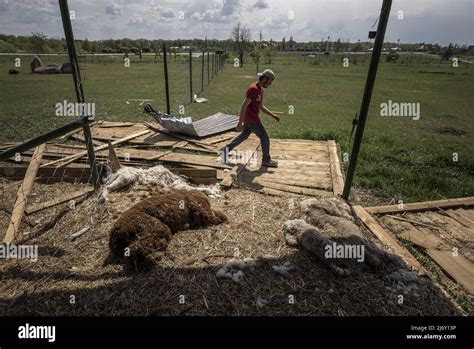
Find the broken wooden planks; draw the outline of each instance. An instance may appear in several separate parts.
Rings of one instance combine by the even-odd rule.
[[[160,161],[167,163],[196,165],[203,166],[220,169],[231,169],[231,167],[227,165],[217,162],[217,155],[213,157],[214,156],[204,156],[191,154],[179,153],[171,153],[160,158]]]
[[[417,245],[423,247],[428,255],[449,275],[466,289],[470,294],[474,294],[474,265],[456,250],[443,248],[446,243],[440,238],[434,234],[427,228],[417,228],[413,227],[410,229],[406,229],[401,233],[401,237],[412,242]]]
[[[404,204],[396,205],[383,206],[369,207],[365,209],[372,214],[385,214],[390,213],[411,212],[431,210],[439,208],[454,208],[474,206],[474,197],[468,197],[464,198],[450,199],[443,200]]]
[[[42,144],[36,148],[25,175],[25,177],[18,191],[17,197],[13,209],[9,226],[3,240],[4,243],[11,243],[15,238],[16,233],[18,232],[30,192],[31,192],[42,157],[46,147],[46,144]]]
[[[424,270],[419,262],[411,255],[409,251],[405,249],[391,233],[382,228],[374,218],[361,206],[356,205],[352,207],[355,214],[366,227],[383,243],[392,249],[396,253],[410,266],[420,271]]]
[[[372,208],[373,211],[382,216],[390,228],[400,237],[411,242],[416,245],[424,248],[427,254],[435,263],[439,265],[446,274],[461,285],[469,294],[474,294],[474,265],[472,261],[472,243],[474,239],[474,233],[468,217],[466,220],[466,213],[474,211],[466,209],[472,204],[472,197],[467,198],[454,199],[424,202],[404,205],[403,209],[394,205],[390,206]],[[406,212],[406,218],[389,215],[389,213],[397,213]],[[392,224],[393,219],[403,221],[403,225]],[[385,230],[385,235],[392,235],[392,233]],[[354,211],[361,211],[354,206]],[[377,224],[376,219],[371,220]],[[366,215],[370,216],[367,210]]]
[[[43,167],[57,165],[60,167],[66,166],[67,164],[71,163],[84,156],[87,155],[87,149],[86,151],[82,151],[77,154],[74,154],[70,156],[56,160],[46,164],[40,166]],[[150,132],[149,130],[143,130],[114,141],[110,144],[115,145],[124,143],[134,138],[141,136]],[[93,149],[96,152],[107,148],[109,144],[104,144],[100,146]]]
[[[331,171],[333,191],[334,195],[339,196],[337,195],[342,195],[343,190],[344,186],[344,181],[341,169],[341,165],[335,141],[328,141],[329,156],[330,160]]]

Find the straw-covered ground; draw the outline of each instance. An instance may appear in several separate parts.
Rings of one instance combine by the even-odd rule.
[[[0,260],[0,315],[280,315],[456,315],[456,310],[434,285],[426,277],[414,286],[405,287],[382,273],[364,273],[342,278],[337,276],[325,265],[308,252],[287,245],[281,229],[285,221],[301,216],[298,206],[303,197],[275,197],[238,189],[227,191],[219,198],[211,200],[212,208],[227,214],[228,223],[179,232],[173,238],[157,266],[147,273],[126,272],[121,264],[103,265],[108,253],[109,232],[122,213],[135,204],[157,192],[158,188],[135,185],[127,190],[109,194],[109,202],[99,205],[95,194],[77,202],[74,210],[65,204],[28,216],[22,225],[18,244],[39,246],[39,257],[37,262],[15,259]],[[241,284],[215,276],[218,270],[232,258],[256,258],[269,255],[274,257],[273,261],[245,271]],[[40,202],[65,193],[77,191],[83,185],[61,183],[53,185],[35,184],[31,200]],[[18,186],[4,184],[3,200],[5,207],[11,207]],[[281,265],[289,261],[293,267],[286,276],[275,271],[272,266]],[[72,242],[69,236],[89,225],[90,230]],[[2,211],[0,218],[2,229],[6,230],[9,215]],[[368,233],[364,232],[370,240],[378,244]]]

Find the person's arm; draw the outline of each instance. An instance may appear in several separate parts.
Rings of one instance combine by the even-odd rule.
[[[250,104],[252,102],[251,98],[246,98],[242,104],[240,111],[239,118],[239,122],[237,126],[237,130],[241,130],[242,127],[244,122],[245,113],[247,108]]]
[[[268,109],[265,105],[261,104],[261,111],[262,111],[266,114],[272,117],[277,121],[279,122],[280,121],[280,117],[273,112]]]

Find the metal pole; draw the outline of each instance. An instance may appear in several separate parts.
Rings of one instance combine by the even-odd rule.
[[[84,121],[80,120],[76,120],[59,128],[56,129],[29,140],[17,146],[11,148],[0,153],[0,161],[5,161],[10,158],[14,156],[18,153],[22,153],[42,144],[64,135],[70,132],[78,129],[83,127],[84,123],[91,123],[92,121],[87,119],[87,116]]]
[[[167,114],[170,115],[171,114],[170,105],[170,100],[169,85],[168,70],[167,57],[166,44],[163,44],[163,48],[164,66],[164,70],[165,86],[166,102]]]
[[[211,75],[213,80],[214,76],[214,55],[213,53],[212,60],[212,71],[211,69],[212,73]]]
[[[209,85],[210,82],[210,54],[211,53],[207,52],[207,81]]]
[[[205,91],[204,90],[204,63],[205,65],[204,58],[204,50],[202,50],[201,63],[202,63],[201,66],[202,64],[201,71],[201,92]]]
[[[85,103],[85,99],[77,54],[75,48],[75,44],[69,9],[67,0],[59,0],[60,10],[63,24],[70,62],[73,68],[72,70],[76,93],[78,103]],[[92,139],[90,128],[88,122],[83,122],[83,131],[86,142],[89,164],[91,168],[91,172],[93,179],[95,190],[99,189],[100,185],[100,181]],[[81,118],[81,120],[87,119],[92,120],[89,116],[88,118]]]
[[[190,49],[189,52],[189,61],[190,85],[190,103],[193,103],[193,82],[192,65],[192,49]]]
[[[358,125],[356,131],[347,175],[343,192],[343,197],[346,201],[349,197],[358,157],[363,137],[364,129],[370,105],[371,98],[377,73],[378,66],[380,59],[386,30],[392,4],[392,0],[383,0],[383,1],[373,52],[369,68],[364,94],[360,110]]]

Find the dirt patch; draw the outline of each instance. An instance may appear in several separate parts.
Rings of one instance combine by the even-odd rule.
[[[462,136],[467,134],[469,133],[463,130],[456,129],[452,127],[441,127],[443,128],[438,128],[434,129],[435,132],[441,134],[445,135]]]
[[[152,256],[155,252],[166,250],[173,234],[179,231],[220,224],[228,220],[222,212],[212,211],[210,201],[204,193],[197,191],[190,191],[164,190],[159,192],[154,196],[140,202],[129,209],[117,220],[110,233],[109,247],[112,259],[121,260],[135,270],[147,271],[153,264]]]

